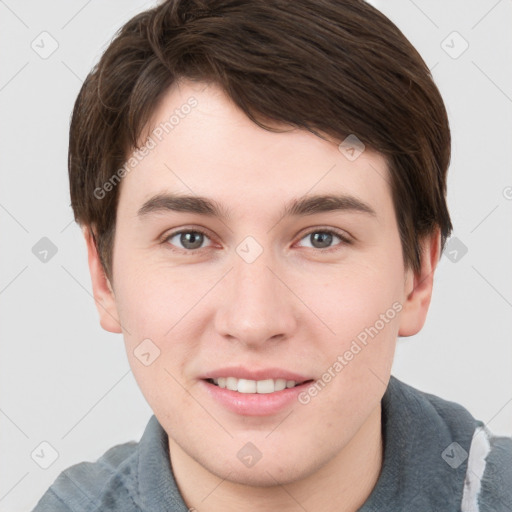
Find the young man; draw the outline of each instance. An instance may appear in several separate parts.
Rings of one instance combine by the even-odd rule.
[[[446,204],[446,177],[450,156],[450,133],[444,104],[425,63],[399,30],[383,15],[361,0],[219,0],[190,2],[171,0],[128,21],[83,85],[74,109],[70,133],[69,170],[72,206],[87,243],[92,284],[103,329],[123,335],[132,372],[154,413],[139,443],[132,442],[110,448],[97,462],[83,462],[65,470],[38,503],[34,511],[333,511],[511,511],[512,440],[494,436],[462,406],[414,389],[390,375],[397,336],[412,336],[423,327],[430,302],[435,268],[452,226]]]

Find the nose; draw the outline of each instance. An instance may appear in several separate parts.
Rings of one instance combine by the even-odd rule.
[[[223,299],[216,310],[215,327],[218,333],[226,339],[235,340],[251,348],[256,348],[264,344],[268,341],[277,341],[286,339],[292,336],[296,328],[300,302],[293,294],[293,283],[286,283],[290,276],[284,271],[278,271],[284,267],[276,265],[269,251],[265,251],[254,261],[250,263],[235,253],[233,259],[233,267],[224,281]]]

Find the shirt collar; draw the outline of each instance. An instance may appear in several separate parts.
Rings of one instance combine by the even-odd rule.
[[[139,497],[141,506],[145,512],[185,512],[189,511],[182,498],[173,475],[169,455],[169,447],[167,434],[158,421],[155,415],[152,415],[141,438],[139,445],[138,478]]]

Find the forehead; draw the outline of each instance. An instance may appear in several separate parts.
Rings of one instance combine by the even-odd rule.
[[[236,214],[254,214],[254,208],[271,209],[273,204],[282,209],[283,204],[301,196],[340,193],[349,194],[372,206],[375,211],[384,210],[390,206],[391,197],[388,168],[383,156],[368,148],[355,147],[356,153],[346,153],[346,142],[340,151],[339,141],[323,140],[308,131],[276,123],[276,127],[283,131],[278,133],[265,130],[254,123],[216,85],[199,82],[181,81],[174,84],[164,95],[142,135],[141,140],[144,156],[138,151],[137,164],[123,177],[120,207],[128,204],[137,209],[153,196],[167,192],[209,197]]]

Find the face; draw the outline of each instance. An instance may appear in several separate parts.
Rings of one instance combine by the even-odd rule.
[[[357,158],[309,132],[286,127],[288,132],[272,133],[253,124],[216,86],[183,81],[168,91],[155,112],[147,133],[151,136],[147,153],[122,179],[117,215],[113,257],[113,292],[101,284],[94,254],[90,246],[90,261],[96,297],[102,294],[101,322],[105,329],[123,333],[129,362],[137,382],[173,446],[218,477],[256,486],[295,481],[313,473],[345,449],[377,409],[389,378],[397,335],[410,335],[422,327],[430,295],[424,279],[415,290],[416,277],[405,269],[384,157],[366,148]],[[176,109],[181,113],[172,130],[160,128]]]

